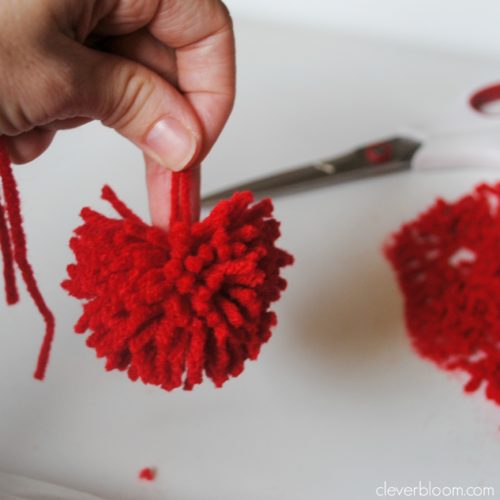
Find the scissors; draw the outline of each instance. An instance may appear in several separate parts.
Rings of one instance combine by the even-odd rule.
[[[203,199],[204,205],[210,205],[230,196],[236,191],[249,190],[258,196],[265,194],[275,194],[312,188],[328,184],[337,184],[357,179],[412,169],[418,170],[478,168],[500,168],[500,116],[492,112],[492,106],[500,102],[500,82],[479,89],[463,99],[460,106],[443,119],[433,120],[426,133],[417,138],[406,136],[397,136],[362,146],[348,153],[287,170],[261,178],[242,183],[207,195]]]

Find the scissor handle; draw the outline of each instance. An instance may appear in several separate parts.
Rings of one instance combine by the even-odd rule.
[[[469,104],[471,108],[477,111],[477,112],[490,115],[495,114],[488,111],[488,105],[489,105],[495,102],[500,101],[500,83],[492,84],[485,87],[479,89],[472,94],[469,99]]]
[[[500,169],[500,114],[489,111],[492,103],[500,102],[500,83],[495,83],[478,89],[464,99],[460,105],[428,128],[427,138],[422,146],[417,152],[413,159],[413,167],[421,169],[440,169],[487,168]]]

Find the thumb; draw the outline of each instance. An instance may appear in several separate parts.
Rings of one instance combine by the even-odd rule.
[[[202,149],[202,130],[195,112],[190,104],[181,92],[153,71],[133,61],[109,54],[93,52],[90,63],[91,67],[84,70],[82,85],[83,98],[81,102],[85,108],[82,113],[101,120],[103,124],[114,129],[140,147],[146,155],[153,159],[161,166],[177,172],[192,164]]]

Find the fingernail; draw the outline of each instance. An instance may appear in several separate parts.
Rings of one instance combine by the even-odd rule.
[[[197,148],[197,141],[195,135],[174,118],[170,117],[165,117],[155,124],[146,137],[146,148],[158,163],[162,166],[174,171],[182,170],[192,159]]]

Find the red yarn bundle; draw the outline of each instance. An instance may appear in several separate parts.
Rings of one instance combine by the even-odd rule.
[[[9,305],[13,305],[19,301],[19,297],[16,282],[15,264],[17,266],[28,291],[44,320],[46,326],[45,335],[34,374],[35,378],[42,380],[45,375],[55,328],[54,316],[46,304],[40,291],[35,277],[27,256],[27,248],[21,212],[19,195],[16,182],[13,173],[9,157],[2,138],[0,136],[0,173],[3,196],[0,196],[0,245],[3,261],[3,270],[6,300]]]
[[[420,354],[445,370],[463,370],[470,376],[464,390],[471,393],[484,384],[488,398],[500,405],[500,184],[490,185],[482,184],[470,194],[451,204],[440,199],[426,212],[421,215],[414,221],[404,225],[390,240],[385,247],[385,254],[395,269],[400,287],[404,295],[406,324],[414,346]]]
[[[98,356],[107,358],[106,369],[126,370],[130,378],[168,390],[182,386],[188,390],[201,383],[204,372],[218,388],[229,378],[241,374],[246,359],[256,359],[263,343],[268,341],[277,316],[269,310],[271,303],[277,300],[287,283],[280,275],[281,268],[292,263],[293,258],[274,244],[280,234],[279,224],[272,216],[272,202],[267,199],[251,206],[254,197],[248,192],[235,194],[230,200],[220,202],[204,221],[191,223],[190,202],[193,181],[189,170],[173,175],[171,199],[171,228],[166,232],[145,223],[120,201],[109,187],[103,187],[102,198],[108,201],[122,218],[109,218],[88,208],[82,210],[83,225],[77,228],[70,244],[77,262],[68,268],[69,279],[62,284],[71,295],[83,301],[83,314],[74,328],[77,333],[91,332],[87,340]]]

